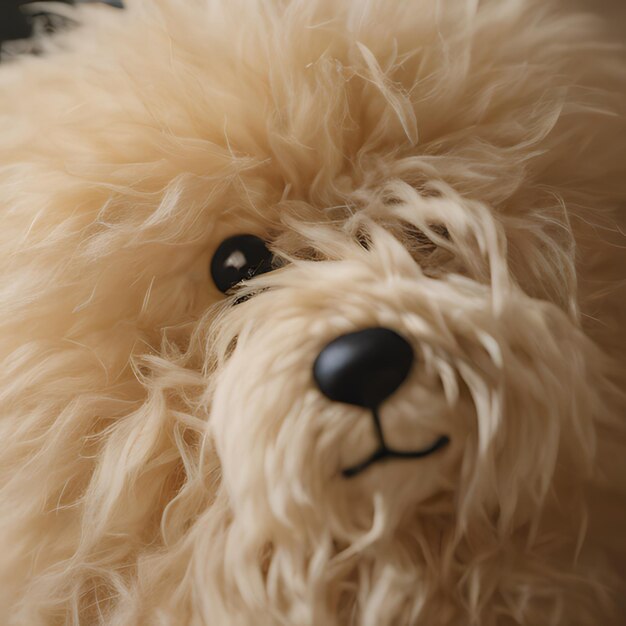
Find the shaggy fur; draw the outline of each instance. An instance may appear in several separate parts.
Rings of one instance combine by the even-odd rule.
[[[0,623],[8,625],[244,625],[589,626],[626,624],[624,597],[626,321],[624,211],[626,204],[626,64],[597,21],[542,0],[134,0],[126,12],[84,8],[77,13],[84,26],[44,44],[49,54],[11,61],[0,72]],[[340,470],[370,455],[376,443],[367,411],[323,398],[312,380],[312,363],[322,347],[340,334],[372,326],[390,327],[411,340],[418,359],[409,379],[381,409],[385,434],[396,448],[416,449],[447,433],[451,445],[429,458],[383,462],[348,480]],[[281,266],[224,297],[213,285],[207,267],[220,241],[243,232],[266,238]]]

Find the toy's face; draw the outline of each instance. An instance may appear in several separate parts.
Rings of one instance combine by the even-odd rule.
[[[352,212],[335,208],[332,222],[320,211],[316,220],[298,218],[298,208],[277,204],[285,223],[271,232],[260,221],[255,236],[229,233],[211,250],[208,276],[216,288],[228,292],[217,320],[212,320],[216,365],[207,395],[210,431],[214,436],[225,485],[236,511],[299,525],[331,528],[335,540],[348,541],[370,528],[377,510],[388,518],[386,530],[390,533],[409,511],[501,508],[505,517],[522,505],[528,508],[522,516],[533,517],[527,503],[548,485],[545,462],[573,453],[584,466],[589,433],[575,416],[585,403],[586,364],[579,359],[588,348],[568,316],[555,305],[526,295],[507,271],[505,228],[485,206],[465,200],[441,184],[425,194],[399,183],[393,196],[388,189],[379,189],[368,204]]]
[[[233,54],[229,41],[204,41],[200,27],[193,35],[169,34],[180,42],[167,66],[155,73],[149,61],[134,60],[128,77],[120,76],[120,104],[113,103],[105,133],[99,120],[80,120],[86,137],[96,136],[91,163],[80,149],[65,158],[88,200],[79,250],[91,269],[84,273],[85,293],[73,309],[124,346],[139,363],[145,345],[167,365],[200,373],[205,391],[191,403],[186,390],[176,402],[205,422],[232,505],[274,517],[309,516],[320,524],[337,523],[336,536],[349,536],[355,524],[367,528],[376,498],[394,516],[419,505],[512,509],[542,495],[551,479],[544,466],[569,451],[564,438],[585,457],[587,429],[567,422],[586,410],[572,410],[588,397],[586,346],[572,314],[571,231],[549,184],[561,176],[546,158],[544,178],[524,180],[529,141],[541,160],[551,116],[536,103],[544,83],[536,78],[522,89],[503,92],[484,84],[489,78],[468,70],[456,91],[436,99],[410,97],[409,89],[450,78],[429,74],[441,52],[433,45],[433,59],[407,56],[396,69],[397,93],[381,77],[381,64],[393,65],[394,53],[372,35],[372,50],[336,32],[331,56],[324,32],[306,31],[307,45],[293,46],[293,58],[268,61],[257,54],[253,42]],[[158,30],[146,42],[146,55],[163,54]],[[151,392],[159,379],[148,362],[142,382]],[[559,164],[566,172],[569,155],[562,151]],[[509,109],[526,124],[514,124]]]

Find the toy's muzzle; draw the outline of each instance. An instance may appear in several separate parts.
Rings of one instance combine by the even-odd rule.
[[[330,400],[370,409],[378,443],[377,449],[366,459],[354,466],[343,470],[344,477],[348,478],[357,475],[375,463],[389,458],[412,459],[429,455],[444,447],[450,440],[445,434],[425,449],[406,451],[394,450],[387,445],[379,414],[379,406],[392,395],[408,377],[414,362],[414,353],[410,344],[396,332],[381,326],[343,335],[330,342],[319,354],[314,364],[313,371],[316,383],[321,392]]]

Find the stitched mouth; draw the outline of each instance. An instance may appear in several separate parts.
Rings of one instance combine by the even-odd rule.
[[[342,475],[346,478],[350,478],[358,475],[374,464],[391,459],[411,459],[422,458],[435,453],[443,448],[448,444],[450,440],[448,436],[444,435],[439,436],[430,446],[416,450],[410,451],[401,451],[392,449],[385,443],[385,439],[377,409],[372,410],[373,421],[379,442],[378,448],[368,457],[364,460],[354,465],[342,470]]]

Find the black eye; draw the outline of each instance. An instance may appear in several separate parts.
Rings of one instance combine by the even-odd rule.
[[[272,254],[268,249],[265,242],[261,239],[253,235],[238,235],[229,238],[222,242],[216,251],[211,262],[211,276],[217,288],[224,293],[240,282],[251,278],[255,276],[272,270]]]

